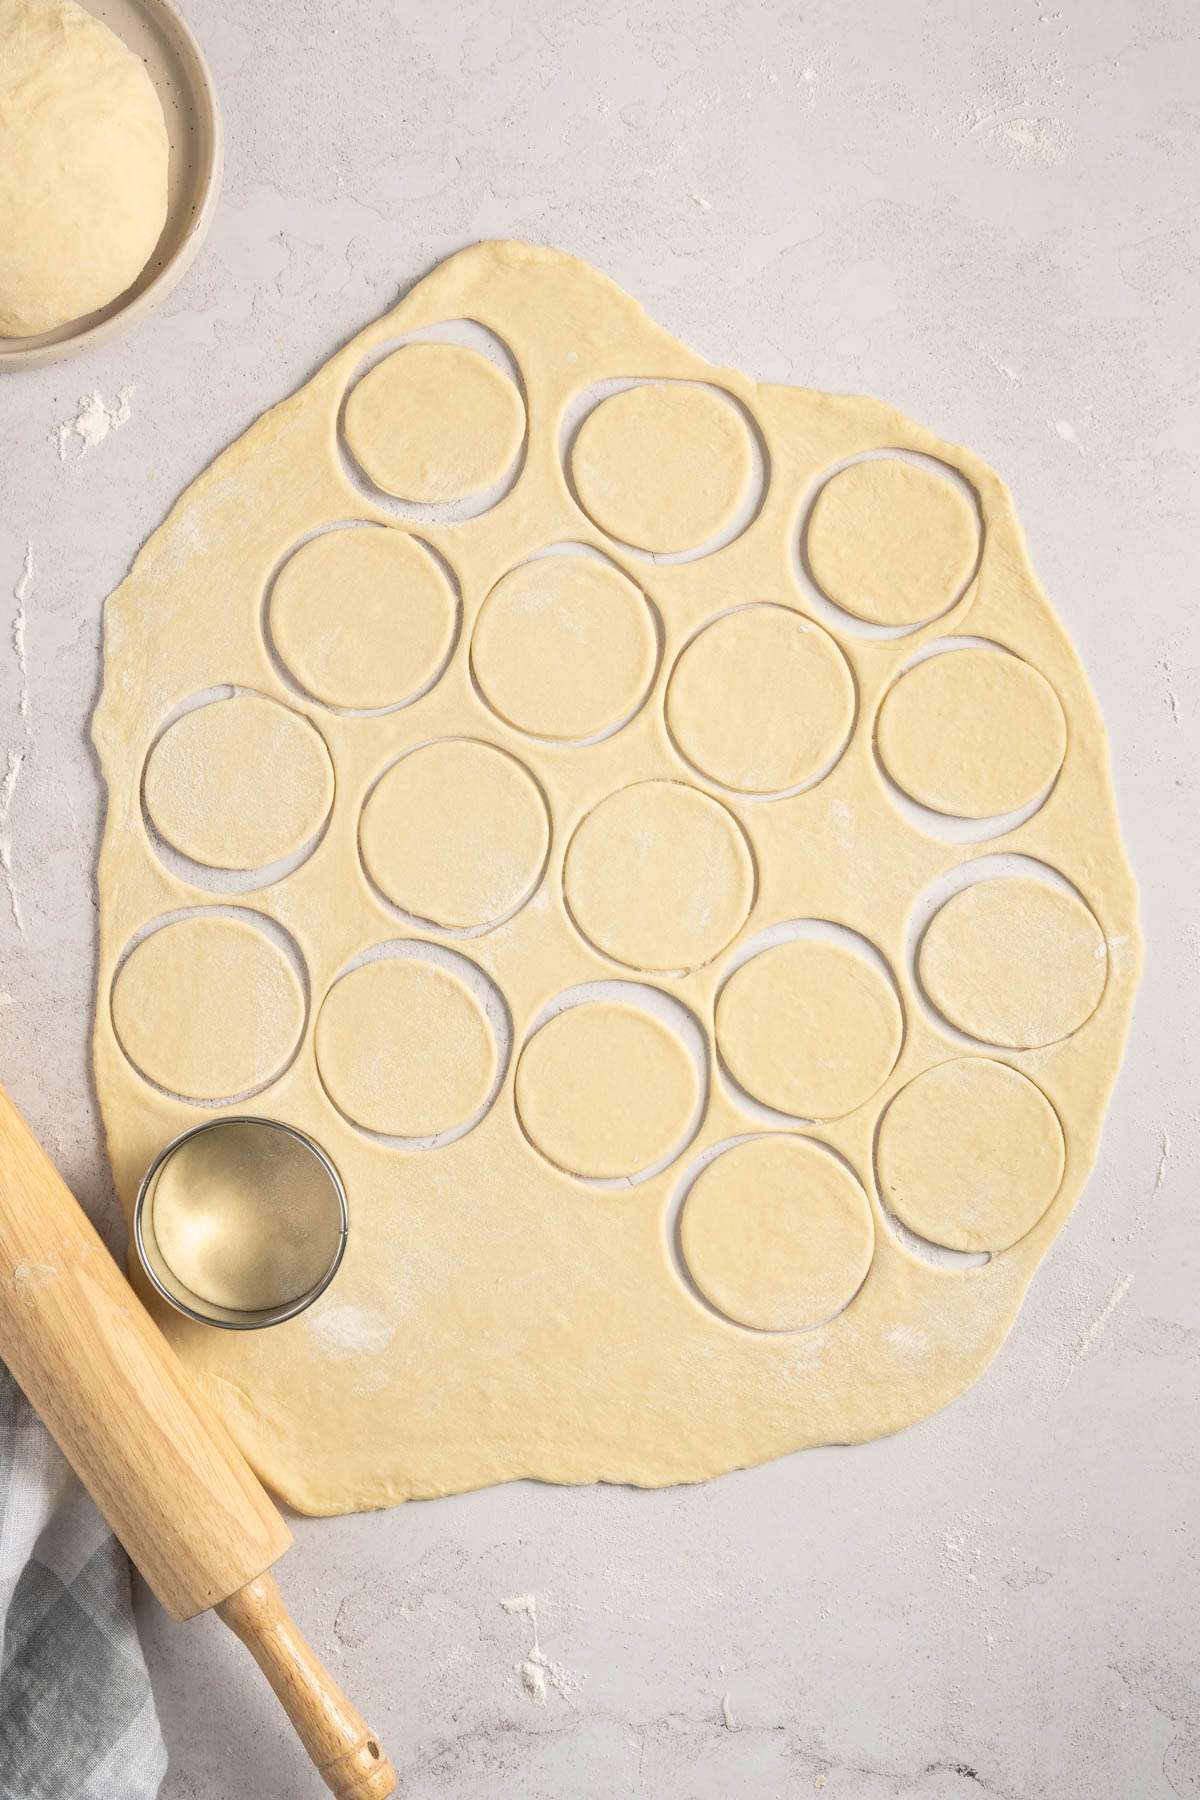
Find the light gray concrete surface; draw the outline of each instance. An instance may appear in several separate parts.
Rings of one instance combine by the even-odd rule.
[[[341,1522],[303,1523],[282,1575],[297,1613],[391,1745],[409,1795],[424,1800],[700,1800],[823,1793],[827,1800],[1151,1800],[1200,1795],[1200,1643],[1196,1544],[1200,1257],[1196,1229],[1200,663],[1196,617],[1200,36],[1191,0],[815,0],[803,6],[676,0],[417,1],[189,0],[219,85],[228,131],[227,187],[207,252],[160,314],[90,359],[0,381],[0,756],[20,759],[1,801],[14,900],[0,892],[0,1073],[93,1208],[110,1204],[87,1067],[100,792],[85,730],[98,685],[101,602],[181,489],[231,439],[444,254],[482,235],[517,235],[582,253],[638,295],[656,318],[707,355],[771,379],[876,393],[991,459],[1013,485],[1037,567],[1079,646],[1109,720],[1125,836],[1142,884],[1149,963],[1099,1166],[995,1367],[950,1411],[888,1443],[802,1455],[695,1489],[651,1494],[518,1486]],[[313,1783],[271,1700],[214,1619],[171,1628],[149,1603],[142,1620],[172,1761],[167,1800],[297,1800]],[[61,463],[51,435],[85,392],[134,386],[129,423]],[[522,1691],[529,1622],[500,1601],[536,1594],[542,1651],[563,1668],[541,1708]],[[28,542],[34,560],[19,631],[16,589]],[[19,712],[23,636],[30,716]]]

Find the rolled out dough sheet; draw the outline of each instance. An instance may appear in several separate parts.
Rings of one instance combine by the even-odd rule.
[[[1121,846],[1102,722],[1078,658],[1031,572],[1009,493],[988,467],[874,400],[762,385],[696,357],[596,270],[555,251],[490,242],[453,256],[219,457],[178,502],[105,609],[105,685],[93,727],[110,795],[102,854],[96,1074],[113,1167],[126,1206],[162,1143],[208,1114],[253,1110],[300,1126],[327,1147],[348,1186],[351,1236],[338,1279],[305,1315],[258,1334],[202,1328],[147,1300],[262,1476],[301,1511],[333,1513],[510,1480],[688,1482],[810,1445],[881,1437],[942,1407],[984,1372],[1092,1167],[1141,961],[1134,886]]]

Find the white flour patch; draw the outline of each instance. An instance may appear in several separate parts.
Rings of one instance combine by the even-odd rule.
[[[78,440],[80,457],[104,442],[111,432],[124,426],[131,418],[131,400],[136,390],[131,384],[121,388],[112,404],[105,402],[99,391],[80,397],[78,413],[72,418],[61,422],[52,434],[51,441],[56,443],[60,462],[67,460],[68,448],[73,438]]]
[[[1125,1300],[1132,1285],[1133,1273],[1127,1273],[1115,1281],[1102,1307],[1083,1332],[1073,1353],[1064,1383],[1064,1388],[1077,1367],[1088,1358],[1117,1310]]]
[[[1157,1168],[1153,1191],[1156,1195],[1162,1187],[1166,1177],[1171,1156],[1171,1146],[1168,1132],[1164,1128],[1160,1133],[1160,1156]]]
[[[12,628],[12,644],[20,678],[19,701],[20,718],[28,725],[30,710],[30,695],[26,645],[27,601],[34,577],[33,547],[31,542],[27,540],[22,570],[13,590],[13,595],[16,605]]]
[[[511,1616],[523,1616],[528,1619],[532,1637],[532,1644],[527,1654],[517,1666],[522,1688],[529,1699],[539,1705],[546,1705],[548,1684],[565,1699],[572,1699],[579,1689],[580,1680],[559,1663],[544,1655],[539,1642],[536,1596],[530,1594],[500,1600],[501,1608]]]
[[[337,1304],[307,1316],[308,1330],[326,1350],[351,1354],[362,1352],[372,1355],[382,1354],[395,1336],[395,1329],[382,1315],[352,1304]]]
[[[725,1693],[721,1701],[721,1718],[724,1728],[729,1731],[737,1730],[737,1721],[733,1712],[731,1694]]]
[[[3,879],[14,923],[23,935],[25,928],[23,914],[14,877],[11,840],[6,826],[24,759],[24,752],[10,749],[7,754],[5,771],[0,783],[0,875]]]
[[[1059,439],[1077,449],[1081,455],[1085,454],[1084,447],[1080,442],[1073,424],[1069,420],[1063,419],[1049,421]]]

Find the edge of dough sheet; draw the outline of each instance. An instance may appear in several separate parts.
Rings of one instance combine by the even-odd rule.
[[[380,938],[416,937],[464,951],[501,984],[514,1019],[513,1052],[490,1110],[464,1137],[435,1151],[401,1155],[390,1219],[402,1236],[375,1265],[352,1220],[351,1251],[326,1305],[387,1312],[392,1351],[373,1359],[331,1328],[319,1359],[313,1345],[328,1311],[259,1333],[224,1333],[191,1324],[139,1289],[261,1477],[298,1511],[328,1516],[519,1479],[660,1486],[697,1481],[807,1447],[884,1437],[942,1408],[979,1378],[1006,1338],[1037,1266],[1077,1200],[1094,1161],[1142,965],[1136,887],[1121,844],[1105,729],[1078,656],[1032,572],[1009,492],[985,464],[874,399],[766,384],[708,363],[668,335],[607,277],[565,253],[499,240],[451,255],[220,454],[177,501],[104,607],[104,682],[91,727],[108,794],[102,846],[94,1071],[115,1183],[128,1215],[142,1171],[159,1145],[202,1114],[132,1073],[114,1036],[108,993],[123,950],[150,920],[193,906],[235,907],[297,932],[302,899],[336,851],[323,841],[306,866],[267,887],[212,894],[169,869],[150,846],[139,793],[145,750],[187,684],[170,666],[193,621],[185,677],[195,691],[226,682],[261,688],[313,720],[334,748],[339,784],[365,784],[346,726],[286,688],[248,631],[241,664],[235,599],[221,596],[204,633],[197,609],[215,608],[214,568],[263,593],[305,518],[365,521],[408,528],[456,569],[465,607],[455,664],[463,664],[475,612],[503,569],[496,534],[517,546],[552,537],[596,547],[657,600],[698,589],[701,618],[769,564],[782,591],[813,472],[872,448],[913,450],[953,465],[975,489],[985,526],[985,553],[965,592],[944,615],[893,641],[832,629],[854,673],[861,722],[914,651],[941,636],[996,637],[1050,675],[1068,718],[1068,761],[1042,809],[1004,837],[962,844],[892,824],[901,885],[915,898],[937,877],[979,857],[1017,853],[1055,865],[1082,889],[1106,936],[1109,976],[1098,1008],[1072,1038],[1045,1050],[995,1053],[1036,1080],[1069,1123],[1065,1178],[1048,1210],[1021,1241],[977,1267],[938,1266],[908,1250],[889,1226],[874,1182],[873,1135],[888,1100],[924,1067],[969,1052],[916,1004],[902,952],[912,902],[892,907],[878,935],[901,983],[907,1038],[894,1072],[868,1106],[827,1125],[794,1124],[848,1160],[870,1198],[875,1262],[853,1301],[828,1324],[797,1333],[751,1333],[707,1309],[672,1264],[667,1232],[682,1181],[703,1149],[757,1129],[712,1070],[707,1106],[693,1142],[663,1174],[624,1193],[592,1193],[543,1163],[511,1128],[515,1063],[530,1023],[568,980],[641,980],[678,997],[711,1032],[720,963],[679,979],[632,975],[573,939],[548,872],[542,925],[575,958],[520,951],[530,912],[468,942],[398,924],[369,892],[355,860],[350,899]],[[595,527],[569,492],[557,446],[570,396],[612,377],[703,381],[732,395],[757,421],[770,457],[763,505],[740,535],[702,560],[673,567],[634,555]],[[522,374],[528,438],[516,484],[486,514],[457,523],[399,517],[349,480],[336,435],[347,382],[367,359],[398,338],[463,319],[482,324],[508,348]],[[356,1144],[322,1097],[310,1055],[320,976],[293,1061],[251,1106],[303,1126],[382,1183],[385,1151]],[[764,832],[803,817],[818,857],[844,797],[877,809],[887,795],[868,741],[810,793],[753,811]],[[418,1284],[423,1247],[476,1182],[478,1205],[463,1212],[456,1250],[474,1273],[414,1294],[408,1324],[392,1263]],[[683,771],[661,725],[663,685],[682,638],[668,648],[622,757]],[[472,700],[461,671],[448,671],[422,732],[457,729]],[[564,776],[555,800],[555,871],[580,811]],[[846,886],[820,915],[855,927],[859,892]],[[493,721],[481,735],[530,757],[529,740]],[[337,801],[327,836],[349,857],[357,819],[339,825]],[[453,1322],[434,1362],[421,1319]],[[771,893],[758,895],[745,936],[771,923]]]

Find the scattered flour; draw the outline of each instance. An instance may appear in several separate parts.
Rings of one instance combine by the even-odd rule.
[[[330,1306],[318,1312],[305,1314],[309,1331],[327,1350],[377,1355],[387,1348],[395,1334],[395,1328],[381,1315],[359,1306],[344,1303]]]
[[[112,404],[106,403],[99,391],[80,397],[78,414],[55,427],[51,440],[56,443],[60,461],[66,461],[71,438],[79,440],[79,457],[103,443],[110,433],[128,423],[131,416],[131,402],[135,389],[131,384],[121,388]]]
[[[27,600],[34,577],[33,545],[27,540],[22,570],[13,590],[13,595],[16,605],[12,628],[12,644],[20,677],[19,710],[22,721],[28,726],[30,710],[30,695],[26,646]]]
[[[538,1631],[536,1597],[529,1595],[501,1599],[500,1604],[506,1614],[528,1618],[532,1636],[532,1645],[526,1656],[517,1666],[523,1691],[535,1704],[546,1705],[548,1682],[564,1699],[572,1699],[579,1689],[580,1681],[561,1664],[547,1657],[540,1647]]]
[[[0,872],[8,897],[13,921],[18,931],[24,933],[25,925],[13,871],[11,839],[7,829],[7,822],[24,759],[24,752],[9,748],[4,774],[0,781]]]
[[[737,1730],[737,1722],[732,1709],[731,1694],[725,1693],[721,1701],[721,1717],[724,1728],[729,1731]]]
[[[1064,1383],[1064,1388],[1077,1367],[1089,1357],[1114,1314],[1127,1297],[1133,1281],[1133,1273],[1126,1273],[1115,1281],[1103,1305],[1082,1334],[1072,1355]]]
[[[1049,421],[1057,435],[1061,440],[1075,448],[1081,455],[1085,454],[1084,448],[1079,440],[1073,424],[1069,420],[1063,419]]]

